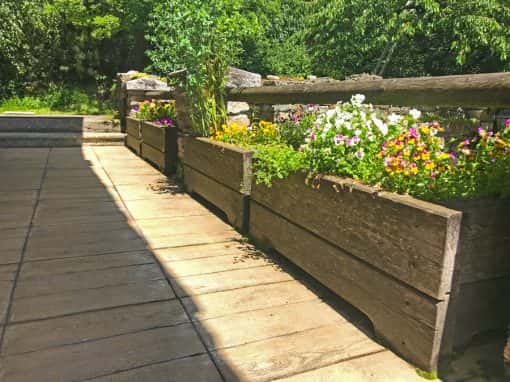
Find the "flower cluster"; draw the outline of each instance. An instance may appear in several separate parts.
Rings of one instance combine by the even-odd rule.
[[[365,97],[359,94],[352,97],[350,102],[337,104],[336,108],[328,110],[326,114],[320,114],[305,140],[304,144],[301,148],[310,160],[312,170],[316,172],[333,172],[339,175],[354,177],[358,179],[364,179],[368,170],[367,165],[374,162],[382,144],[386,140],[396,135],[406,126],[415,124],[420,112],[416,110],[412,110],[409,115],[401,116],[393,113],[389,115],[376,111],[372,105],[364,103]]]
[[[223,125],[220,130],[216,131],[213,137],[215,139],[227,143],[248,147],[260,144],[270,144],[279,142],[279,135],[278,126],[271,122],[263,121],[246,126],[235,122]]]
[[[133,107],[132,112],[134,113],[135,117],[142,120],[159,122],[160,125],[171,126],[175,126],[175,116],[176,118],[175,103],[172,101],[146,100],[141,103]]]
[[[439,171],[443,171],[446,167],[456,160],[454,152],[448,153],[444,151],[444,139],[437,136],[437,133],[443,130],[436,121],[427,124],[423,124],[416,128],[412,127],[404,131],[397,137],[383,143],[381,151],[377,157],[383,160],[386,173],[407,176],[416,176],[421,173],[433,178],[437,177]]]

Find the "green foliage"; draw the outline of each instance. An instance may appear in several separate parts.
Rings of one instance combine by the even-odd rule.
[[[226,121],[226,112],[224,94],[226,76],[229,66],[235,63],[240,52],[242,39],[258,30],[257,18],[251,13],[243,13],[243,0],[224,1],[216,0],[205,2],[198,0],[166,0],[157,3],[151,17],[151,32],[148,37],[151,44],[151,49],[148,54],[152,62],[150,69],[164,75],[178,69],[187,69],[185,78],[178,80],[178,84],[186,89],[186,94],[191,111],[191,118],[197,134],[206,136],[215,131]]]
[[[97,1],[75,0],[3,0],[0,4],[0,89],[0,97],[37,93],[46,89],[50,83],[75,83],[88,84],[102,82],[107,78],[111,81],[116,72],[128,69],[142,69],[145,64],[144,52],[146,45],[144,38],[147,16],[151,9],[153,0],[103,0]]]
[[[313,13],[307,19],[306,39],[311,52],[314,70],[321,74],[333,75],[340,78],[353,73],[372,72],[376,67],[382,57],[392,52],[391,59],[387,64],[385,76],[433,75],[457,73],[495,71],[508,69],[510,62],[509,51],[510,31],[507,26],[510,22],[510,4],[505,0],[416,0],[414,6],[404,7],[405,1],[395,0],[366,2],[361,0],[318,0]]]
[[[31,96],[19,97],[14,96],[0,101],[0,113],[7,111],[27,111],[34,112],[38,114],[102,114],[113,115],[112,105],[107,101],[98,100],[95,94],[83,90],[78,88],[50,86],[48,90]]]
[[[295,149],[299,149],[303,144],[317,118],[318,107],[314,105],[310,105],[304,110],[300,107],[296,110],[289,113],[287,117],[280,121],[278,128],[280,134],[281,140]]]
[[[254,169],[255,179],[258,184],[263,184],[270,188],[274,179],[283,179],[287,177],[291,174],[306,168],[306,162],[303,153],[295,150],[290,146],[279,144],[271,144],[269,145],[265,145],[257,146],[257,150],[254,156]]]

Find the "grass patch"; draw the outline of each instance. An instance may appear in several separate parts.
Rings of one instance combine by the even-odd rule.
[[[36,114],[66,114],[89,115],[105,115],[114,116],[114,111],[111,102],[107,101],[98,100],[95,95],[78,88],[68,87],[63,87],[59,88],[54,86],[45,92],[33,95],[29,95],[22,97],[13,97],[0,100],[0,114],[8,111],[21,112],[33,112]]]
[[[416,371],[418,375],[426,380],[430,380],[433,381],[438,379],[438,375],[437,372],[427,372],[423,370],[419,369],[416,369]]]

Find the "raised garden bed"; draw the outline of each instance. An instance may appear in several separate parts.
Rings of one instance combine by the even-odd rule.
[[[126,117],[126,146],[133,150],[133,151],[139,155],[141,154],[141,146],[142,142],[141,135],[141,127],[142,121],[131,117]]]
[[[278,251],[367,315],[372,322],[377,335],[384,340],[396,351],[424,370],[436,371],[440,356],[450,356],[453,346],[464,344],[480,331],[505,327],[510,309],[505,300],[510,292],[510,262],[507,251],[510,235],[504,222],[510,212],[510,201],[466,201],[447,204],[450,208],[391,193],[375,193],[373,189],[353,182],[334,177],[324,177],[312,186],[305,184],[305,175],[297,174],[287,179],[275,181],[272,188],[259,185],[253,186],[250,207],[250,235],[258,241]]]
[[[126,118],[126,130],[127,134],[126,139],[126,145],[143,158],[153,164],[164,173],[171,173],[175,172],[177,164],[177,139],[178,133],[176,127],[169,127],[153,123],[132,118]]]
[[[249,204],[248,200],[251,190],[252,166],[253,151],[205,138],[183,137],[183,144],[184,153],[183,160],[185,186],[188,192],[197,194],[224,212],[229,222],[240,231],[247,231]]]

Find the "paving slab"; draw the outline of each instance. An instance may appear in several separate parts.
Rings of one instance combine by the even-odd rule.
[[[257,267],[272,265],[276,266],[276,263],[269,257],[263,253],[253,254],[247,254],[240,250],[238,253],[232,254],[187,260],[166,262],[160,260],[162,266],[167,275],[172,278],[178,278],[196,275],[202,275],[233,270]]]
[[[335,325],[325,326],[307,331],[269,339],[233,348],[218,350],[213,355],[227,381],[267,381],[331,365],[343,361],[385,350],[382,346],[376,343],[355,326],[349,323],[340,323]]]
[[[95,254],[117,253],[127,251],[142,250],[147,248],[147,243],[138,235],[132,230],[127,229],[117,233],[111,233],[105,232],[102,234],[96,234],[95,239],[90,239],[88,242],[86,237],[76,241],[72,240],[65,241],[63,236],[60,241],[48,242],[43,239],[39,240],[31,240],[27,246],[26,255],[26,260],[49,259],[55,258],[74,257]]]
[[[241,252],[245,255],[258,254],[259,252],[253,246],[243,243],[229,241],[227,242],[179,247],[157,249],[153,251],[154,256],[161,262],[168,262],[190,260],[218,256],[233,255],[237,255]]]
[[[160,327],[178,325],[189,321],[178,300],[157,302],[83,313],[74,315],[8,326],[5,334],[2,355],[16,354],[93,340],[138,331]]]
[[[8,309],[11,292],[13,286],[13,282],[11,281],[0,281],[0,324],[4,324],[6,321],[6,317]]]
[[[159,200],[139,200],[126,202],[126,205],[131,215],[135,219],[158,219],[165,218],[184,217],[210,215],[210,211],[190,198],[179,198],[166,205]]]
[[[117,197],[117,195],[114,188],[110,186],[96,185],[98,186],[85,188],[73,189],[72,191],[63,189],[47,189],[49,190],[43,189],[41,190],[40,199],[43,200],[51,199],[56,200],[71,199],[75,200],[76,199],[104,200],[115,200]]]
[[[197,323],[198,328],[204,339],[207,347],[212,350],[237,346],[270,338],[283,336],[333,324],[347,324],[346,319],[321,301],[314,300],[278,306],[216,318],[204,320]]]
[[[149,185],[145,184],[123,185],[115,185],[118,192],[122,197],[125,202],[132,200],[143,200],[154,199],[171,201],[182,198],[188,199],[189,195],[185,194],[181,189],[174,184],[169,183],[165,185]]]
[[[150,251],[137,251],[133,252],[126,252],[103,255],[96,255],[71,258],[42,261],[28,262],[24,262],[18,279],[22,282],[28,279],[37,278],[61,274],[100,270],[131,265],[138,265],[154,263],[155,261]]]
[[[360,382],[423,382],[426,380],[419,376],[413,368],[389,351],[383,352],[365,356],[336,364],[308,372],[277,380],[279,382],[322,382],[337,381]]]
[[[33,278],[27,278],[19,280],[16,288],[15,299],[55,294],[86,289],[99,288],[132,283],[141,283],[145,281],[161,280],[165,278],[157,264],[146,264],[140,265],[128,266],[81,272],[65,273]],[[0,278],[1,276],[1,267],[0,269]]]
[[[200,356],[189,357],[172,361],[130,370],[115,374],[90,380],[96,382],[138,382],[142,381],[159,382],[168,382],[170,377],[172,381],[213,382],[221,382],[222,380],[218,372],[210,359],[207,355],[198,355]]]
[[[11,382],[33,381],[46,382],[79,380],[117,372],[130,368],[140,367],[145,365],[203,353],[204,349],[191,325],[185,324],[179,326],[155,329],[72,345],[18,355],[6,356],[0,360],[1,377],[5,380]],[[111,356],[120,354],[123,356]]]
[[[23,248],[25,242],[28,229],[26,227],[21,229],[10,229],[0,230],[0,265],[7,264],[16,263],[20,261],[21,256]]]
[[[37,197],[38,191],[36,190],[19,190],[15,191],[7,190],[5,191],[0,191],[0,202],[10,202],[8,203],[17,202],[30,202],[35,203]],[[0,168],[0,173],[2,171]]]
[[[294,280],[291,275],[272,266],[264,266],[262,267],[252,268],[201,275],[172,279],[171,282],[179,296],[190,296],[236,289],[258,285]]]
[[[135,304],[171,299],[175,297],[173,292],[166,280],[156,280],[138,283],[134,283],[93,289],[86,289],[48,295],[15,299],[12,303],[12,322],[16,322],[49,318],[65,315],[89,311]]]

